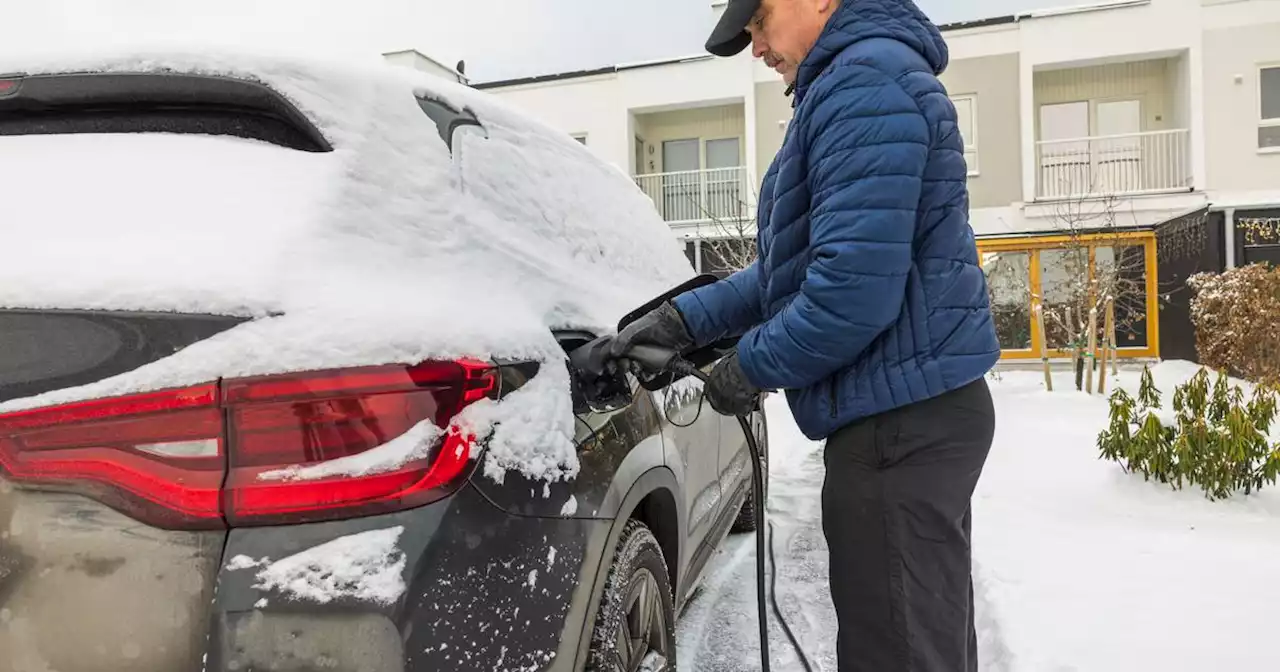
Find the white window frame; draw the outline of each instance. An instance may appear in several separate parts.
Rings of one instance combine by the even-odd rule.
[[[1259,65],[1257,71],[1257,84],[1256,86],[1257,98],[1258,129],[1280,127],[1280,117],[1267,119],[1262,116],[1263,112],[1262,107],[1263,97],[1263,79],[1262,72],[1268,70],[1280,70],[1280,63],[1265,63]],[[1256,146],[1256,151],[1261,154],[1275,154],[1280,153],[1280,147],[1266,147]],[[1257,142],[1255,133],[1255,143]]]
[[[967,175],[971,177],[980,175],[978,144],[978,114],[978,95],[974,93],[950,95],[953,106],[957,106],[957,101],[967,101],[970,111],[970,117],[971,133],[963,134],[964,150],[967,166]]]

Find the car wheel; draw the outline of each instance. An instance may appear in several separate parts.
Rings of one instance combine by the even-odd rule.
[[[756,505],[754,491],[754,474],[752,474],[747,496],[741,507],[737,518],[731,528],[731,533],[750,532],[756,530]],[[756,434],[759,448],[765,498],[767,502],[769,482],[767,430],[767,423],[764,413],[758,415],[759,422]]]
[[[624,529],[609,573],[592,637],[587,669],[591,672],[676,672],[676,647],[672,591],[664,557],[656,539],[647,526],[636,520],[629,520]]]

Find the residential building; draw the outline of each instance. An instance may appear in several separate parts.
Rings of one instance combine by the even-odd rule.
[[[1280,215],[1280,3],[1269,0],[1126,0],[1021,14],[942,26],[951,61],[941,78],[955,106],[969,170],[971,219],[990,284],[1006,359],[1067,356],[1073,331],[1063,324],[1083,322],[1082,314],[1062,318],[1077,278],[1116,277],[1138,292],[1115,305],[1117,354],[1124,357],[1187,356],[1195,358],[1184,283],[1188,274],[1262,260],[1280,261],[1280,241],[1240,232],[1237,222]],[[791,103],[777,74],[745,54],[728,59],[699,56],[478,84],[580,140],[600,156],[630,172],[669,224],[699,271],[727,272],[706,241],[752,234],[756,191],[791,119]],[[708,24],[724,6],[712,1]]]
[[[464,71],[466,66],[460,61],[456,67],[450,67],[427,55],[415,49],[407,49],[382,53],[385,60],[391,64],[415,69],[465,84],[469,83]]]

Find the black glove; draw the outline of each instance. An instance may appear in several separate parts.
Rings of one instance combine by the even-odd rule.
[[[623,356],[634,345],[651,345],[683,352],[694,344],[680,312],[669,302],[664,302],[657,308],[643,315],[620,331],[610,344],[610,353],[614,358]]]
[[[742,369],[736,351],[722,360],[711,372],[709,381],[705,388],[705,397],[715,411],[723,415],[744,415],[755,409],[760,395],[763,391],[750,383]]]

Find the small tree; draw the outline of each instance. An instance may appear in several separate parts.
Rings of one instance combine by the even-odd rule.
[[[1077,363],[1077,389],[1082,368],[1089,355],[1088,348],[1091,323],[1097,344],[1106,343],[1107,334],[1101,333],[1107,300],[1112,301],[1115,318],[1114,330],[1116,334],[1133,333],[1148,318],[1146,309],[1148,272],[1144,247],[1125,236],[1126,229],[1119,225],[1117,197],[1105,195],[1096,199],[1074,198],[1057,202],[1053,216],[1055,227],[1067,238],[1061,245],[1040,251],[1041,275],[1041,302],[1045,326],[1046,346],[1071,351]]]
[[[730,273],[743,269],[749,266],[758,256],[756,236],[756,230],[753,219],[737,217],[733,218],[712,217],[705,229],[708,233],[703,233],[704,227],[699,227],[702,248],[714,258],[716,266]]]
[[[746,184],[746,180],[723,181],[713,197],[708,197],[711,207],[700,198],[695,198],[695,205],[703,216],[703,221],[698,224],[697,229],[701,247],[712,260],[713,265],[729,274],[748,267],[758,257],[755,218],[752,208],[757,196],[755,189]],[[748,193],[754,197],[750,202],[742,197]]]

